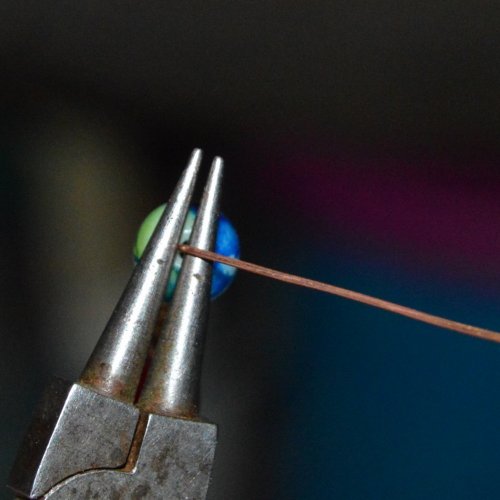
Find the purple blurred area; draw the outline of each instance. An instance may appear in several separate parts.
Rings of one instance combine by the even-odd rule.
[[[46,2],[4,0],[0,6],[0,57],[3,73],[0,85],[0,182],[2,208],[0,378],[2,442],[0,477],[5,478],[39,393],[52,373],[72,380],[78,376],[131,273],[134,236],[143,216],[167,199],[193,147],[204,148],[206,165],[215,153],[227,161],[222,207],[240,233],[242,258],[497,330],[500,289],[500,99],[498,5],[464,2],[233,2]],[[498,498],[500,449],[498,382],[500,367],[497,346],[442,331],[363,306],[240,273],[231,289],[212,306],[203,380],[203,415],[219,424],[220,440],[209,499],[340,499]]]
[[[500,214],[499,192],[500,182],[500,169],[493,161],[459,160],[436,154],[433,158],[381,154],[374,160],[372,150],[350,153],[337,147],[323,147],[317,143],[310,143],[298,153],[293,145],[285,149],[285,155],[259,172],[259,182],[275,185],[273,190],[262,189],[261,195],[270,201],[279,201],[299,224],[327,234],[342,234],[346,237],[363,237],[365,241],[391,251],[397,249],[408,254],[408,266],[436,267],[436,272],[453,273],[458,279],[476,275],[483,280],[498,283],[500,276],[500,232],[499,228]]]

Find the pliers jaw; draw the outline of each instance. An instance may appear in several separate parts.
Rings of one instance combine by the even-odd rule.
[[[139,417],[139,410],[132,405],[101,395],[77,383],[73,384],[55,377],[46,389],[40,401],[29,429],[21,446],[7,485],[23,498],[39,498],[48,492],[58,483],[85,470],[100,468],[119,468],[126,462]]]
[[[71,384],[55,378],[48,387],[16,460],[8,484],[17,494],[27,498],[136,498],[205,499],[216,446],[216,426],[198,418],[198,393],[211,283],[211,265],[197,257],[185,256],[167,319],[161,329],[149,370],[145,375],[146,358],[166,285],[192,195],[201,159],[201,151],[195,150],[144,253],[77,383]],[[195,247],[213,250],[218,213],[223,163],[220,158],[214,158],[190,242]],[[146,380],[139,395],[140,381],[146,374]]]

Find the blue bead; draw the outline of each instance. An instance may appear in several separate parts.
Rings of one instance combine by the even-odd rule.
[[[232,224],[222,213],[219,218],[214,252],[230,257],[239,258],[240,254],[240,246],[238,236]],[[134,260],[138,262],[164,210],[166,205],[164,204],[151,212],[144,220],[139,229],[134,247]],[[213,269],[212,278],[211,295],[212,299],[218,297],[228,288],[234,279],[236,272],[236,268],[219,263],[215,263]],[[165,293],[165,300],[170,300],[173,294],[182,263],[183,256],[177,255],[174,260],[171,272]],[[181,236],[180,242],[185,243],[189,242],[197,211],[197,207],[191,207],[188,212]]]

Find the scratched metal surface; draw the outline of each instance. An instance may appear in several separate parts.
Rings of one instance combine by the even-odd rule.
[[[9,484],[14,490],[33,497],[42,496],[55,484],[83,469],[106,467],[121,467],[127,459],[140,412],[134,407],[100,395],[77,384],[71,384],[55,378],[47,389],[36,413],[36,417],[20,447],[17,461],[13,468],[13,473],[9,479]]]
[[[89,472],[77,475],[63,482],[47,493],[46,500],[67,499],[89,500],[99,498],[137,500],[143,498],[152,499],[193,500],[204,500],[209,485],[210,475],[216,447],[216,426],[210,423],[150,415],[147,424],[137,461],[131,473],[105,470]]]

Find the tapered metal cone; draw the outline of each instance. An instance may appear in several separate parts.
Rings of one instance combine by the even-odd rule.
[[[210,297],[212,264],[201,259],[186,255],[184,259],[167,320],[161,332],[155,351],[152,364],[139,403],[140,408],[150,413],[183,417],[195,417],[198,411],[199,385],[202,357]],[[209,176],[190,240],[191,246],[207,250],[213,249],[216,235],[223,166],[222,158],[215,158]]]
[[[146,248],[142,257],[124,291],[82,374],[79,382],[101,394],[128,402],[133,402],[151,339],[152,333],[164,293],[179,240],[191,199],[202,155],[201,150],[195,149]]]

